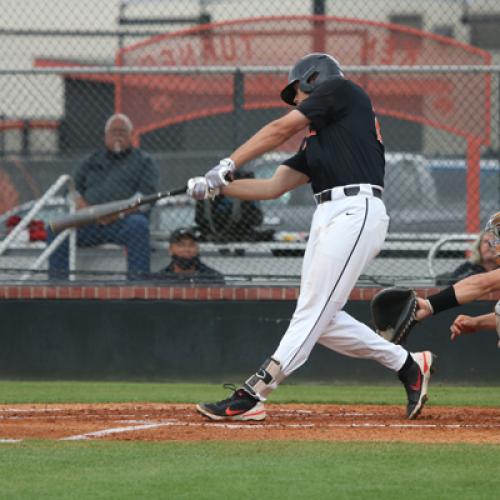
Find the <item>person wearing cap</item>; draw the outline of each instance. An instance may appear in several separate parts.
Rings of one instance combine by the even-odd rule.
[[[215,283],[223,283],[224,279],[222,274],[202,262],[200,258],[199,247],[195,233],[189,228],[182,227],[177,229],[170,235],[169,246],[169,252],[171,259],[170,263],[161,272],[162,277],[167,277],[171,279],[191,281],[203,281]]]

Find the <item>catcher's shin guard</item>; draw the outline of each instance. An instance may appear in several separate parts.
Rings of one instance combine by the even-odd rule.
[[[277,385],[285,378],[281,369],[281,364],[276,360],[270,357],[262,365],[256,373],[246,380],[243,385],[243,389],[253,396],[261,400],[265,400],[270,392],[275,389]]]

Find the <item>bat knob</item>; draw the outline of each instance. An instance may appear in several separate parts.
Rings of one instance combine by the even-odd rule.
[[[230,183],[234,181],[235,177],[233,172],[227,172],[224,177],[224,178],[226,181],[226,182]]]

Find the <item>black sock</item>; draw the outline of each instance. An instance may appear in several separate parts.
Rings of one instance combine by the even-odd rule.
[[[403,373],[413,365],[414,361],[410,353],[408,351],[408,354],[404,364],[400,370],[398,372],[399,375],[403,374]]]

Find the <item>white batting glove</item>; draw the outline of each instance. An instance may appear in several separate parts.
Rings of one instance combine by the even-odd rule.
[[[207,182],[208,190],[214,192],[224,186],[229,184],[232,179],[232,175],[236,168],[234,161],[230,158],[225,158],[219,162],[219,164],[214,167],[206,173],[205,178]]]
[[[206,178],[202,176],[198,177],[194,177],[189,179],[187,185],[187,189],[186,193],[191,197],[196,200],[203,200],[209,197],[209,191]]]

